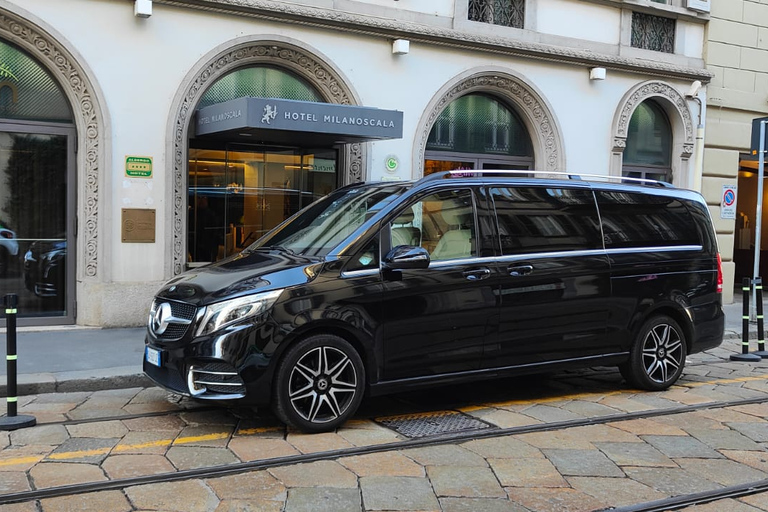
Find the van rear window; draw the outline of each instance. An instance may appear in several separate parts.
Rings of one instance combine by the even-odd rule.
[[[606,248],[633,248],[663,246],[702,245],[700,234],[690,212],[683,202],[677,198],[647,194],[613,191],[599,191],[595,191],[600,212]]]

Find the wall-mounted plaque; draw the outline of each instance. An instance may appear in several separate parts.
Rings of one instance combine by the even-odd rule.
[[[122,208],[121,231],[121,241],[124,243],[155,243],[156,213],[156,209],[140,209]]]

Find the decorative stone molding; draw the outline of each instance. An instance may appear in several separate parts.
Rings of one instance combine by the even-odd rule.
[[[674,151],[672,157],[673,178],[676,184],[687,185],[685,175],[688,168],[688,162],[694,151],[694,126],[693,117],[685,97],[675,88],[669,84],[661,81],[648,81],[637,85],[627,92],[619,104],[613,123],[613,146],[611,162],[611,175],[620,176],[622,172],[622,159],[626,144],[628,128],[632,115],[637,107],[643,102],[649,99],[655,99],[668,115],[671,125]]]
[[[237,44],[210,58],[194,71],[194,75],[183,83],[188,84],[183,92],[180,103],[176,103],[170,112],[177,112],[173,125],[173,184],[173,238],[172,245],[173,261],[172,274],[177,275],[184,270],[186,255],[186,228],[187,164],[189,129],[196,106],[207,89],[221,77],[237,68],[265,64],[276,66],[292,71],[316,88],[326,102],[340,104],[357,104],[352,91],[338,72],[329,65],[307,51],[297,46],[283,41],[262,40]],[[348,169],[344,179],[345,184],[362,181],[365,175],[366,144],[346,144],[340,158],[341,167]]]
[[[438,116],[451,102],[460,97],[475,92],[484,92],[489,93],[511,104],[520,115],[529,132],[534,149],[536,169],[551,171],[561,171],[565,168],[562,139],[550,110],[538,93],[521,79],[496,71],[484,71],[472,75],[451,86],[430,103],[432,107],[420,122],[415,154],[414,169],[417,173],[414,177],[422,176],[425,151],[429,134]]]
[[[104,130],[102,116],[93,86],[82,67],[64,45],[26,19],[0,7],[0,37],[17,45],[49,71],[61,87],[72,108],[77,132],[77,186],[79,201],[77,214],[81,226],[77,236],[78,265],[77,272],[79,277],[86,279],[99,278],[99,186],[102,180],[100,176],[104,158]]]
[[[604,66],[609,69],[643,73],[661,77],[680,78],[687,80],[698,80],[708,83],[715,75],[706,69],[673,64],[656,60],[635,58],[581,49],[570,46],[542,43],[510,37],[490,35],[382,16],[369,16],[333,9],[265,0],[155,0],[156,3],[258,18],[273,21],[303,25],[339,31],[391,38],[395,35],[417,42],[429,43],[458,48],[480,50],[484,52],[499,53],[509,56],[520,56],[540,60],[563,62],[586,67]]]
[[[651,81],[636,86],[625,98],[620,108],[620,114],[614,132],[616,136],[626,139],[629,122],[634,111],[639,104],[650,98],[660,98],[675,107],[681,118],[685,129],[685,136],[684,143],[690,145],[692,154],[693,139],[694,135],[692,116],[685,99],[676,89],[666,83],[658,81]]]

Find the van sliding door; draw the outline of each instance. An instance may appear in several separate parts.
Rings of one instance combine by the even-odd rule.
[[[514,187],[499,186],[488,189],[497,214],[501,253],[497,263],[500,277],[500,312],[498,337],[486,345],[484,360],[486,367],[505,367],[592,356],[607,351],[606,322],[610,309],[610,285],[608,261],[602,246],[597,209],[592,191],[588,187],[558,188],[542,186]]]

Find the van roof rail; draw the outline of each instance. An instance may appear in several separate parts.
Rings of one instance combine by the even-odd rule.
[[[590,174],[580,174],[564,172],[528,170],[513,170],[456,170],[439,172],[425,176],[419,181],[429,181],[441,179],[469,177],[502,176],[533,177],[576,180],[582,180],[585,178],[592,181],[603,181],[623,183],[629,183],[670,188],[675,188],[672,184],[652,179]]]

